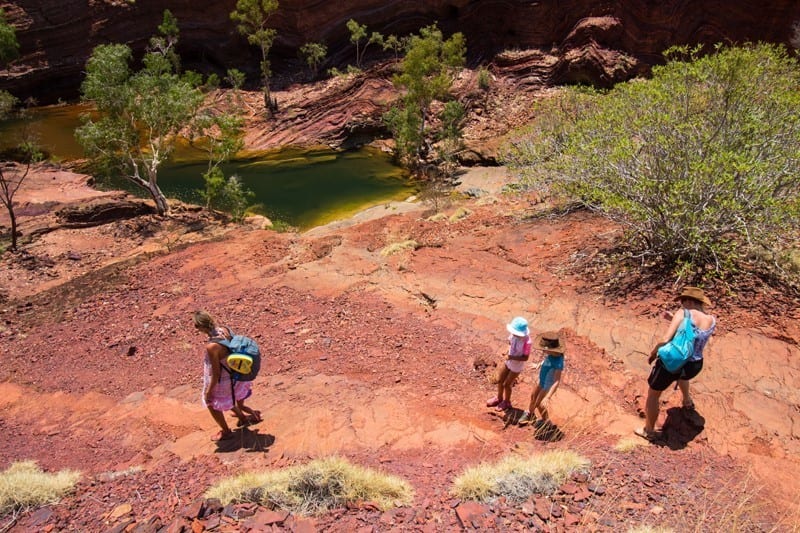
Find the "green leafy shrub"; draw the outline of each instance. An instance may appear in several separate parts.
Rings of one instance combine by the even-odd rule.
[[[552,99],[542,103],[537,124],[516,136],[506,148],[505,160],[527,183],[575,198],[621,224],[636,255],[669,267],[699,272],[722,271],[758,251],[778,249],[787,244],[800,219],[800,113],[800,69],[797,61],[780,46],[761,44],[735,48],[716,47],[715,53],[700,58],[697,51],[679,47],[667,52],[668,64],[653,69],[652,79],[622,83],[604,95],[571,88],[566,99]]]
[[[9,62],[15,59],[19,56],[19,50],[20,46],[16,34],[14,26],[8,23],[6,17],[4,10],[0,8],[0,66],[4,67]]]
[[[251,200],[255,195],[252,191],[246,188],[240,178],[234,175],[227,178],[222,193],[222,204],[231,215],[234,221],[241,222],[245,216],[247,208]]]
[[[327,55],[327,47],[324,43],[308,42],[299,49],[300,56],[304,59],[311,70],[312,76],[316,78],[319,66]]]
[[[478,87],[482,90],[486,90],[490,87],[491,83],[491,75],[489,71],[485,67],[481,67],[477,73],[477,79]]]

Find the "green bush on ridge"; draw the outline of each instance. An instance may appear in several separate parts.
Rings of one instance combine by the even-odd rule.
[[[800,71],[797,60],[778,45],[760,44],[734,48],[717,47],[714,53],[700,57],[698,49],[676,48],[665,53],[669,63],[653,69],[652,79],[624,82],[604,95],[580,88],[568,89],[566,98],[543,101],[537,122],[506,145],[504,160],[526,183],[577,200],[622,225],[632,252],[646,261],[657,262],[667,268],[722,272],[749,256],[765,257],[764,251],[785,248],[791,241],[800,220],[800,91]]]

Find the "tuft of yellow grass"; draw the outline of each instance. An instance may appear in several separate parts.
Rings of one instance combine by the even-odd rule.
[[[479,206],[492,205],[499,203],[499,201],[497,197],[493,196],[484,196],[477,199],[476,204],[477,205]]]
[[[114,480],[116,479],[135,475],[143,471],[143,467],[139,465],[133,466],[121,471],[110,471],[102,473],[100,476],[101,479],[109,480]]]
[[[656,526],[640,525],[628,530],[628,533],[674,533],[673,529],[668,527]]]
[[[454,496],[465,500],[490,501],[503,496],[511,501],[518,502],[524,501],[533,494],[550,494],[565,481],[572,472],[586,470],[590,465],[590,461],[574,452],[566,450],[554,450],[536,456],[524,457],[514,455],[506,457],[494,464],[485,463],[469,468],[455,479],[451,491]]]
[[[401,478],[349,463],[345,458],[331,457],[279,470],[246,473],[220,481],[206,492],[207,498],[217,498],[224,503],[250,501],[274,508],[279,508],[304,515],[321,514],[333,508],[343,507],[348,503],[367,501],[374,503],[384,510],[391,507],[410,504],[413,497],[413,488]]]
[[[385,256],[389,256],[404,250],[415,250],[420,247],[417,242],[413,240],[408,240],[400,242],[394,243],[388,245],[381,250],[380,255]]]
[[[80,477],[80,473],[68,469],[54,474],[43,472],[34,461],[22,461],[14,463],[7,469],[0,474],[0,515],[23,509],[36,507],[56,502],[62,497],[72,491]]]
[[[455,222],[469,216],[472,212],[468,209],[461,207],[456,210],[449,218],[449,222]]]
[[[446,214],[441,212],[433,215],[425,219],[432,222],[436,222],[446,220],[448,218]]]
[[[614,449],[620,452],[624,453],[628,453],[632,451],[637,448],[646,444],[644,440],[640,438],[625,437],[620,439],[614,447]]]

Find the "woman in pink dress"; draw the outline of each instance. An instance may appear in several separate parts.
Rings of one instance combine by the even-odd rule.
[[[196,311],[194,315],[194,326],[208,337],[205,347],[203,374],[203,388],[202,403],[209,411],[215,422],[219,425],[220,429],[212,438],[213,442],[230,438],[233,434],[225,420],[224,411],[231,410],[239,420],[238,426],[253,424],[261,421],[260,412],[245,406],[244,400],[252,394],[251,381],[233,381],[226,365],[226,360],[229,353],[227,348],[215,340],[231,338],[230,332],[224,327],[217,326],[213,317],[205,311]]]

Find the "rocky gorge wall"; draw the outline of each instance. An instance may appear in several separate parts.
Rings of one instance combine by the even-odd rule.
[[[778,0],[758,5],[742,0],[670,0],[655,2],[644,0],[552,0],[532,1],[494,0],[437,0],[422,2],[411,0],[353,0],[342,2],[311,0],[282,0],[271,24],[279,31],[271,56],[276,80],[291,81],[303,67],[297,57],[297,48],[310,41],[327,43],[329,54],[325,68],[353,63],[354,52],[345,23],[351,18],[384,35],[404,35],[436,21],[446,34],[461,30],[467,38],[470,64],[487,64],[519,77],[539,73],[545,83],[586,82],[607,86],[639,73],[660,60],[662,51],[672,44],[762,41],[799,44],[800,1]],[[18,0],[0,4],[17,30],[22,56],[0,75],[0,86],[22,99],[32,97],[42,104],[76,97],[86,60],[95,45],[122,41],[141,51],[160,22],[163,10],[169,8],[178,19],[181,32],[179,51],[187,68],[223,73],[232,66],[254,75],[259,64],[255,48],[248,46],[229,17],[236,0],[208,1],[168,0]],[[528,50],[538,53],[497,57],[498,52]]]

